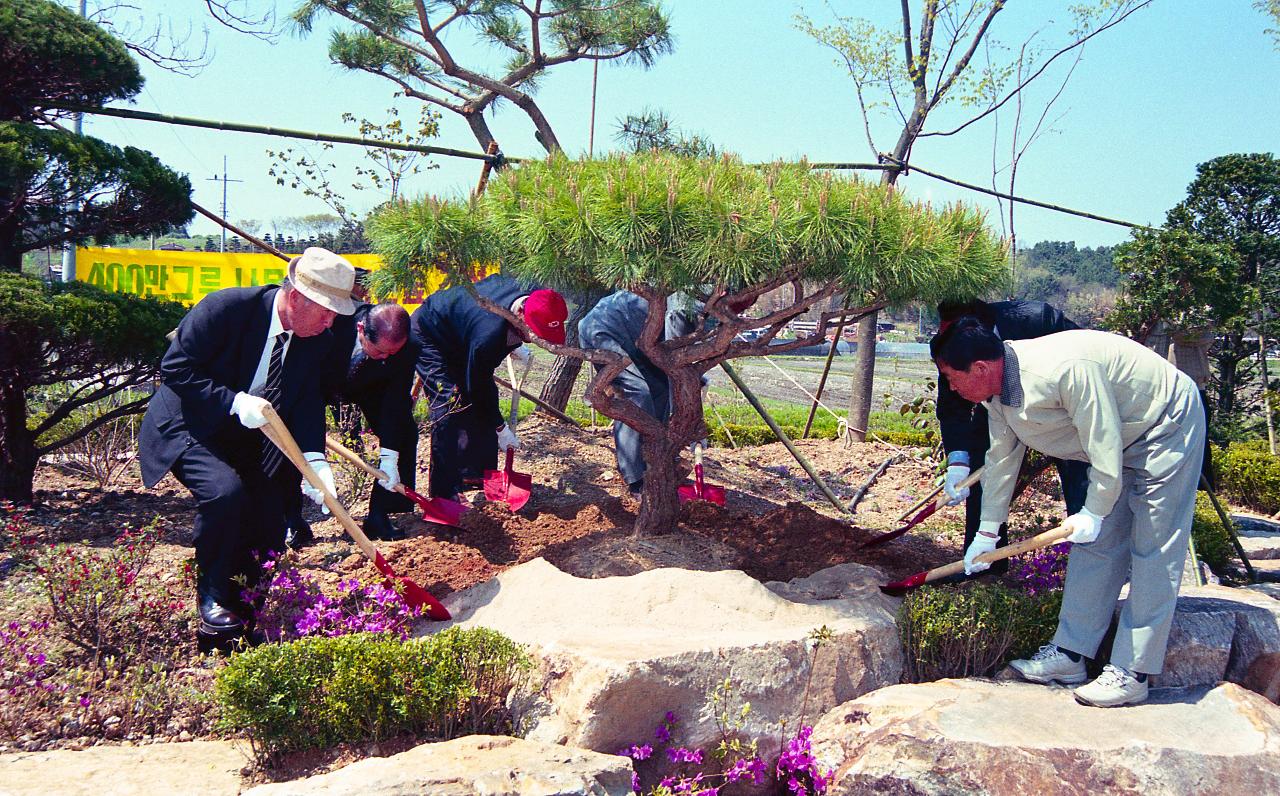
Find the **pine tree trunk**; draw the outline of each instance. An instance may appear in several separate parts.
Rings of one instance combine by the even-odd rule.
[[[678,481],[677,464],[679,448],[675,448],[667,438],[652,439],[645,438],[643,442],[643,452],[646,468],[640,506],[634,525],[635,536],[652,536],[671,532],[676,529],[679,517]]]
[[[859,320],[857,328],[855,359],[852,380],[852,389],[848,411],[848,423],[850,438],[857,442],[865,441],[869,418],[873,387],[876,352],[877,323],[878,313],[872,313]]]
[[[573,389],[583,364],[582,360],[575,358],[561,356],[555,360],[539,397],[548,404],[563,412],[572,396]]]
[[[29,504],[33,499],[33,479],[38,460],[34,438],[26,426],[26,404],[25,391],[22,387],[8,383],[0,383],[0,499]]]

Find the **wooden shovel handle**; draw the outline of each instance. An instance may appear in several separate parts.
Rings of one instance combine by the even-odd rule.
[[[289,459],[311,486],[322,493],[325,505],[338,520],[360,549],[370,560],[376,560],[379,552],[334,495],[330,494],[313,470],[282,420],[272,406],[268,406],[262,411],[268,423],[260,429]]]
[[[943,491],[945,487],[941,485],[934,490],[915,504],[901,515],[897,521],[901,523],[936,498],[940,501],[945,502],[951,498],[947,497],[938,497]],[[960,482],[959,487],[971,487],[979,481],[984,468],[980,467],[970,473],[970,475]],[[941,504],[936,507],[941,509]]]
[[[332,438],[326,436],[326,447],[333,452],[353,465],[380,480],[385,479],[385,474],[380,470],[372,466],[360,456]],[[400,494],[406,494],[404,484],[397,483],[394,490]]]
[[[990,563],[1046,547],[1065,540],[1072,532],[1064,526],[1058,527],[1013,544],[1001,547],[979,556],[975,559],[977,562]],[[964,572],[964,561],[960,560],[928,571],[924,582],[928,582]]]

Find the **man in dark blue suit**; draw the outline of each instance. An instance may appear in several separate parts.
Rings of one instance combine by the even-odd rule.
[[[161,382],[151,400],[138,436],[143,483],[153,487],[168,471],[190,489],[198,504],[193,537],[196,553],[200,622],[196,638],[202,650],[231,648],[251,627],[253,607],[244,602],[238,578],[254,584],[260,571],[255,558],[284,548],[283,493],[298,480],[291,464],[256,430],[265,424],[264,410],[269,404],[279,413],[321,481],[334,493],[333,477],[324,454],[324,409],[321,379],[334,342],[328,328],[337,314],[349,314],[355,309],[350,294],[355,273],[347,261],[323,249],[311,248],[289,263],[289,279],[281,286],[222,289],[206,297],[185,316],[161,363]],[[307,486],[307,494],[319,504],[324,498],[318,491]]]
[[[975,404],[961,397],[940,372],[938,383],[937,414],[948,465],[944,482],[945,490],[954,506],[967,498],[964,544],[966,551],[976,536],[980,518],[982,499],[982,487],[957,488],[972,470],[983,466],[990,443],[987,410],[980,404]],[[973,316],[1003,340],[1026,340],[1080,328],[1058,309],[1044,302],[1017,300],[987,303],[978,299],[966,302],[949,302],[938,305],[942,328],[930,345],[935,360],[938,346],[947,329],[961,317]],[[1083,505],[1088,484],[1088,463],[1055,459],[1069,515],[1078,512]],[[1008,543],[1008,525],[1002,525],[996,542],[1002,547]],[[997,575],[1007,571],[1008,561],[1001,561],[992,566]]]
[[[379,442],[379,467],[385,476],[371,490],[368,514],[362,529],[370,539],[395,540],[404,538],[404,532],[391,523],[388,515],[412,511],[413,502],[393,490],[398,483],[414,489],[416,481],[417,424],[412,415],[412,382],[417,355],[415,347],[409,343],[409,315],[402,306],[388,302],[380,304],[359,303],[353,315],[336,320],[331,329],[335,339],[332,371],[326,392],[329,403],[345,402],[357,405]],[[313,541],[312,529],[301,519],[301,501],[295,489],[288,498],[288,530],[285,543],[295,550]]]
[[[457,286],[431,295],[411,316],[411,336],[417,351],[417,368],[429,405],[432,437],[430,483],[431,496],[455,499],[462,490],[479,486],[485,469],[496,469],[498,452],[519,447],[519,441],[502,416],[493,373],[505,357],[528,340],[520,330],[476,302],[466,286]],[[496,273],[473,285],[478,294],[521,317],[538,336],[558,345],[564,343],[567,308],[562,296],[555,291],[521,283]]]

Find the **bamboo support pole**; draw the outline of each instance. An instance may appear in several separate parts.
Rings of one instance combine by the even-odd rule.
[[[736,371],[727,361],[719,364],[755,410],[805,471],[833,507],[843,514],[849,513],[846,507],[834,494],[809,461],[795,446],[793,442],[772,417]]]

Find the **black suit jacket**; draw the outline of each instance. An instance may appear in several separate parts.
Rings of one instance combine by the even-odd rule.
[[[953,390],[945,376],[939,374],[937,412],[945,451],[985,451],[989,446],[988,427],[985,409],[966,400]],[[1044,302],[1013,300],[987,304],[993,316],[995,330],[1002,340],[1032,339],[1055,333],[1080,328],[1058,309]]]
[[[383,446],[394,449],[412,437],[413,425],[411,392],[414,369],[417,358],[417,347],[410,338],[396,354],[381,360],[368,358],[357,344],[356,322],[365,322],[374,304],[359,304],[349,323],[350,331],[335,329],[335,359],[342,361],[341,380],[335,397],[361,406],[372,429]]]
[[[230,411],[236,393],[248,390],[263,350],[278,285],[258,287],[222,289],[204,298],[185,316],[161,363],[161,383],[151,399],[139,433],[139,456],[144,484],[151,487],[166,474],[192,439],[216,451],[257,444],[262,434],[244,429]],[[327,331],[309,338],[292,337],[284,364],[281,401],[276,409],[303,451],[323,451],[325,426],[322,384],[324,359],[331,354],[333,335]]]
[[[506,356],[520,344],[508,343],[508,330],[512,328],[504,319],[478,305],[464,285],[431,294],[413,314],[411,321],[411,339],[418,350],[417,369],[427,390],[438,396],[447,396],[456,389],[462,406],[471,406],[480,421],[496,430],[505,422],[500,410],[498,390],[493,378],[495,370]],[[520,283],[510,277],[494,274],[475,284],[476,291],[499,306],[508,307],[517,299],[536,290],[538,286]]]

